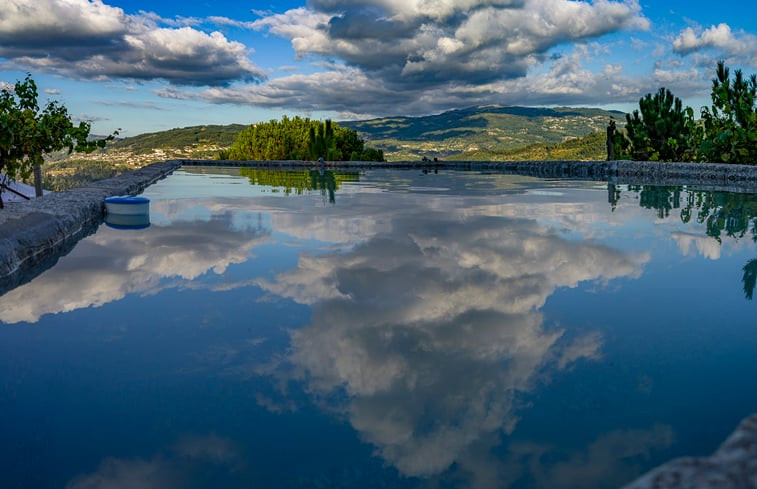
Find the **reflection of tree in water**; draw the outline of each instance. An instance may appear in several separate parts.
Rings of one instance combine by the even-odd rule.
[[[757,282],[757,259],[751,259],[743,268],[744,273],[742,278],[745,296],[747,299],[752,300],[753,296],[754,289]]]
[[[341,172],[326,170],[276,170],[241,168],[240,174],[248,178],[252,185],[271,186],[274,190],[283,188],[285,195],[301,195],[305,192],[320,190],[324,196],[328,193],[330,203],[335,203],[335,192],[346,182],[359,182],[359,172]]]
[[[757,227],[755,227],[757,216],[757,195],[751,194],[741,194],[722,192],[699,192],[696,196],[699,201],[696,205],[700,209],[698,221],[706,223],[708,235],[720,241],[720,235],[724,230],[729,237],[742,238],[751,230],[753,237],[757,242]]]
[[[670,211],[681,207],[681,187],[663,186],[629,186],[629,190],[639,193],[639,205],[644,208],[657,210],[657,216],[661,219],[669,217]]]
[[[679,209],[682,223],[688,223],[694,218],[697,223],[705,225],[707,235],[722,243],[721,237],[723,233],[732,238],[739,239],[749,235],[757,243],[757,194],[716,191],[698,191],[676,186],[629,186],[627,190],[639,193],[639,206],[657,211],[657,217],[661,219],[669,217],[672,210]],[[757,277],[757,259],[753,259],[744,266],[742,281],[746,298],[752,299]],[[614,211],[620,199],[621,192],[615,184],[608,184],[608,200]]]

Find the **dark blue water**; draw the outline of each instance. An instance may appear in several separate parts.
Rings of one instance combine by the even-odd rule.
[[[349,487],[468,488],[606,488],[619,486],[674,456],[710,454],[743,417],[757,411],[757,305],[752,299],[757,273],[757,195],[703,192],[694,188],[613,186],[595,182],[548,181],[516,176],[457,172],[369,171],[358,173],[278,172],[187,168],[149,188],[151,226],[142,230],[119,230],[104,225],[37,279],[0,297],[0,488],[345,488]]]

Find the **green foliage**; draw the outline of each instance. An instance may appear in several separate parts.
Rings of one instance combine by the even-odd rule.
[[[310,191],[323,189],[323,182],[319,170],[274,170],[251,168],[240,168],[240,174],[248,178],[251,184],[256,185],[275,187],[284,189],[284,193],[288,195],[293,193],[299,195],[306,191]],[[334,189],[338,190],[344,182],[359,182],[359,172],[324,171],[324,174],[328,174],[328,180],[334,181]]]
[[[616,151],[621,159],[625,154],[635,160],[648,161],[692,161],[695,157],[693,139],[696,132],[693,111],[690,107],[684,108],[680,99],[663,87],[653,96],[649,94],[639,100],[640,109],[626,115],[626,131],[616,138]]]
[[[713,86],[711,94],[712,108],[702,108],[702,119],[705,126],[700,150],[704,160],[714,162],[757,164],[757,108],[755,104],[757,97],[757,75],[751,75],[747,80],[740,70],[736,70],[734,78],[730,78],[730,71],[721,60],[718,64],[716,76],[713,80]]]
[[[386,161],[385,159],[383,150],[378,149],[374,148],[365,148],[361,153],[353,152],[350,158],[353,161],[381,162]]]
[[[295,117],[291,119],[285,116],[280,121],[272,120],[266,123],[260,123],[252,125],[240,132],[236,139],[229,149],[229,159],[238,160],[303,160],[308,158],[308,136],[310,125],[310,120],[306,118]]]
[[[357,132],[349,128],[336,125],[335,136],[336,142],[336,146],[339,150],[341,154],[340,160],[344,161],[349,160],[353,161],[362,160],[363,153],[365,150],[365,145],[364,140],[360,138]],[[367,160],[370,161],[383,161],[383,154],[382,158],[377,160]]]
[[[626,133],[618,132],[615,137],[616,151],[619,159],[627,159],[661,161],[699,161],[750,164],[757,164],[757,74],[746,78],[740,70],[736,70],[733,79],[724,62],[719,61],[711,92],[712,106],[703,108],[700,122],[693,119],[693,111],[690,107],[683,108],[681,101],[665,88],[660,88],[655,96],[648,94],[639,101],[640,110],[635,110],[632,115],[627,115]]]
[[[316,160],[320,158],[331,161],[342,160],[341,153],[337,154],[336,139],[334,133],[334,129],[330,120],[326,120],[323,124],[316,123],[311,125],[309,129],[308,146],[309,155],[311,160]]]
[[[1,90],[0,95],[0,170],[8,177],[14,179],[28,178],[34,166],[43,164],[45,154],[67,149],[69,153],[75,150],[89,152],[105,146],[106,142],[113,139],[114,135],[98,141],[88,141],[90,125],[84,121],[75,126],[65,106],[51,100],[44,108],[39,107],[37,86],[30,74],[24,80],[17,82],[12,90]]]
[[[346,161],[354,157],[362,158],[366,156],[381,157],[383,162],[383,154],[376,152],[366,152],[363,141],[354,130],[340,126],[329,120],[321,122],[299,117],[289,118],[284,116],[280,121],[276,120],[252,125],[241,132],[228,151],[227,158],[235,160],[316,160],[320,158],[330,161]]]

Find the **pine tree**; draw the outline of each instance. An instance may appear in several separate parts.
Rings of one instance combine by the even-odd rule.
[[[668,89],[662,88],[653,96],[649,94],[639,100],[639,109],[626,116],[627,121],[625,139],[620,141],[622,149],[630,153],[631,159],[645,161],[691,161],[695,159],[692,142],[696,132],[693,111],[690,107],[684,108],[680,99],[674,96]]]
[[[755,104],[757,97],[757,75],[751,75],[747,80],[741,70],[736,70],[731,80],[730,71],[721,60],[718,64],[716,76],[713,80],[713,86],[711,95],[712,107],[702,109],[702,119],[704,123],[704,135],[701,147],[701,152],[707,161],[717,162],[757,164],[757,108]]]

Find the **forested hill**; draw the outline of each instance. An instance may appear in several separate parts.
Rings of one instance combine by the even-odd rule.
[[[424,156],[446,158],[464,153],[468,155],[508,152],[513,149],[534,145],[557,144],[572,138],[584,136],[597,131],[604,132],[610,120],[615,119],[621,127],[626,118],[623,112],[589,108],[573,108],[569,107],[541,108],[510,106],[493,106],[489,105],[449,111],[436,115],[421,117],[392,117],[360,121],[344,121],[339,124],[356,130],[370,145],[383,150],[388,160],[413,160]]]
[[[211,125],[176,128],[165,131],[141,134],[137,136],[120,139],[108,147],[115,150],[127,150],[134,154],[142,154],[151,153],[157,149],[168,150],[190,148],[203,148],[210,147],[212,152],[217,152],[219,148],[228,148],[236,138],[239,133],[247,126],[240,124],[232,124],[228,125]]]
[[[434,158],[470,157],[485,158],[491,154],[505,155],[516,149],[537,145],[541,146],[558,144],[571,139],[588,135],[594,132],[604,132],[610,119],[614,118],[621,127],[625,121],[625,113],[592,108],[542,108],[511,106],[480,106],[446,112],[436,115],[417,117],[392,117],[360,121],[342,121],[337,124],[356,130],[369,146],[383,150],[388,160],[415,160],[423,157]],[[156,150],[166,150],[168,156],[175,156],[171,150],[183,149],[185,157],[214,157],[220,149],[228,148],[245,125],[231,124],[187,127],[129,137],[116,142],[110,147],[117,151],[127,151],[135,155],[152,153]]]
[[[558,157],[585,159],[602,159],[605,155],[601,136],[595,135],[588,139],[581,138],[596,132],[604,133],[610,119],[614,118],[621,127],[626,120],[622,112],[588,108],[546,108],[481,106],[422,117],[395,117],[358,121],[345,121],[337,124],[356,130],[369,146],[383,150],[387,160],[394,161],[438,157],[444,159],[552,159]],[[85,164],[96,164],[104,168],[113,166],[138,167],[151,162],[173,158],[216,158],[221,151],[228,149],[246,124],[193,126],[143,134],[118,140],[108,145],[106,151],[98,151],[90,155],[62,155],[51,158],[55,163],[47,167],[53,172],[59,160],[64,159],[68,169]]]

